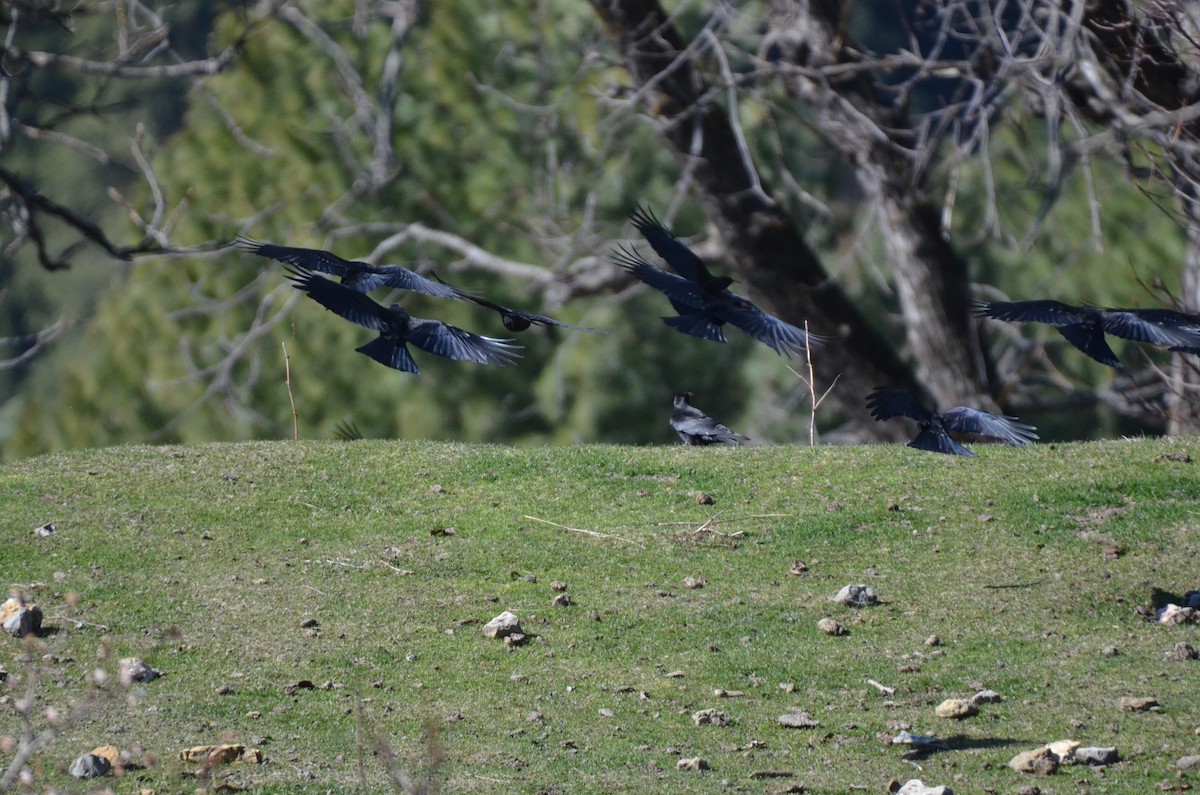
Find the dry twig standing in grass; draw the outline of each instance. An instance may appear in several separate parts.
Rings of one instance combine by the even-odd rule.
[[[841,375],[835,376],[833,381],[818,399],[815,393],[815,376],[811,353],[811,346],[805,348],[805,355],[808,373],[807,378],[788,365],[788,369],[808,387],[811,404],[809,424],[810,447],[815,446],[815,421],[817,409],[824,400],[830,393],[836,384]],[[804,332],[808,335],[808,324],[807,319],[804,323]]]
[[[285,386],[286,386],[293,416],[293,437],[294,441],[298,441],[298,414],[294,400],[290,379],[290,357],[286,348],[286,342],[282,342],[285,366]]]

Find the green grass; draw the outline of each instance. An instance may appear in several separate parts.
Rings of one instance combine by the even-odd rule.
[[[1197,750],[1199,663],[1166,661],[1162,654],[1181,639],[1200,645],[1196,626],[1158,627],[1134,615],[1156,593],[1200,588],[1200,441],[1175,439],[978,449],[977,460],[933,455],[898,446],[728,448],[582,446],[535,449],[379,441],[114,448],[18,461],[0,469],[0,572],[42,605],[50,630],[35,655],[39,705],[65,711],[90,696],[93,704],[34,758],[37,787],[74,786],[64,770],[75,756],[105,742],[131,750],[141,767],[110,783],[117,792],[194,789],[176,753],[187,746],[231,740],[262,748],[265,765],[228,767],[234,782],[268,794],[357,790],[360,760],[371,792],[385,788],[384,745],[414,776],[443,753],[435,781],[444,792],[681,793],[779,790],[788,781],[751,779],[752,771],[787,770],[812,793],[883,792],[889,779],[918,777],[966,792],[1011,792],[1034,782],[1045,792],[1138,793],[1175,778],[1174,761]],[[1062,737],[1119,748],[1125,761],[1103,772],[1076,767],[1036,782],[1004,767],[1015,753]],[[88,672],[139,655],[166,675],[127,694],[111,683],[89,692]],[[877,736],[904,726],[945,739],[954,747],[911,766]],[[1005,700],[960,723],[934,717],[937,703],[991,687]],[[518,614],[530,640],[516,649],[484,637],[481,625],[506,608]],[[842,584],[870,583],[884,604],[856,611],[829,601]],[[10,682],[26,675],[20,641],[2,637]],[[793,706],[821,721],[817,729],[782,729],[775,720]],[[1154,695],[1161,712],[1122,713],[1117,702],[1124,695]],[[711,706],[729,713],[730,726],[694,726],[691,713]],[[712,766],[704,773],[677,772],[678,757],[700,755]],[[815,628],[825,615],[842,621],[850,635],[832,639]],[[0,735],[17,735],[20,725],[9,701],[0,713]],[[565,581],[574,606],[551,606],[553,580]],[[284,685],[305,679],[335,687],[284,694]],[[869,678],[897,689],[889,700],[866,682]],[[796,558],[809,564],[808,575],[788,574]],[[739,698],[716,698],[715,688],[746,691]],[[57,530],[47,539],[32,531],[49,521]]]

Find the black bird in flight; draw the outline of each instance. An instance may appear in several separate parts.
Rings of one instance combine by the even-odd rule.
[[[876,388],[867,398],[867,405],[874,419],[881,422],[898,416],[910,417],[918,422],[920,430],[916,437],[907,444],[911,447],[934,452],[970,456],[976,455],[949,436],[950,431],[992,437],[1015,446],[1023,446],[1038,439],[1035,426],[1017,422],[1015,418],[966,407],[958,407],[940,413],[929,410],[906,388],[886,386]]]
[[[1005,321],[1046,323],[1054,326],[1066,340],[1093,359],[1118,370],[1126,369],[1105,340],[1105,333],[1138,342],[1167,347],[1172,351],[1200,355],[1200,317],[1162,309],[1116,309],[1068,305],[1051,299],[1013,302],[980,302],[975,305],[975,314]]]
[[[735,432],[689,404],[689,399],[694,396],[690,391],[674,395],[673,410],[670,420],[670,425],[677,433],[685,445],[737,444],[749,441],[749,437]]]
[[[397,303],[386,308],[364,294],[311,272],[291,270],[292,286],[304,292],[327,309],[352,322],[380,333],[379,337],[355,350],[389,367],[416,374],[419,370],[408,349],[406,343],[432,354],[455,360],[496,365],[511,365],[518,356],[519,347],[506,340],[480,336],[438,320],[416,318],[410,315]]]
[[[323,250],[281,246],[259,241],[239,235],[234,241],[240,248],[254,254],[285,263],[306,271],[314,271],[339,277],[342,285],[357,292],[366,293],[383,286],[407,290],[431,296],[463,300],[470,297],[468,293],[400,266],[394,265],[373,265],[363,262],[346,260]]]
[[[532,325],[552,326],[591,333],[606,334],[606,330],[583,327],[565,323],[547,316],[527,312],[502,305],[487,299],[464,292],[461,297],[466,300],[497,312],[501,317],[502,322],[506,329],[513,332],[519,332],[527,330]],[[433,273],[433,278],[444,285],[439,276]]]
[[[619,249],[614,254],[615,262],[638,279],[665,294],[678,315],[664,319],[664,323],[684,333],[721,343],[727,342],[722,326],[727,322],[781,354],[804,353],[809,345],[819,345],[825,338],[807,332],[764,312],[749,300],[730,291],[731,277],[714,277],[698,256],[662,225],[648,210],[638,207],[631,216],[634,225],[675,273],[668,272],[652,266],[634,250]]]

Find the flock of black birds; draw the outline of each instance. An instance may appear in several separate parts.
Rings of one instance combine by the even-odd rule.
[[[284,263],[293,286],[333,313],[380,335],[356,350],[389,367],[415,374],[420,372],[407,344],[436,356],[488,365],[514,365],[521,349],[512,339],[478,335],[439,320],[413,317],[399,304],[381,305],[366,294],[383,286],[436,297],[470,302],[498,313],[507,331],[523,332],[535,324],[597,334],[606,331],[573,325],[542,315],[508,307],[403,267],[347,260],[322,250],[275,245],[239,236],[235,244],[248,252]],[[629,218],[670,271],[652,265],[633,247],[618,246],[612,255],[615,264],[667,297],[676,315],[663,318],[665,324],[683,333],[719,343],[727,343],[723,326],[733,326],[782,355],[804,354],[827,339],[764,312],[752,302],[730,290],[733,278],[713,275],[699,257],[647,210],[638,206]],[[1123,372],[1125,368],[1104,338],[1106,334],[1200,356],[1200,317],[1163,309],[1114,309],[1067,305],[1051,299],[1009,302],[978,302],[972,307],[976,315],[1003,321],[1052,324],[1068,342],[1095,360]],[[871,415],[877,422],[903,416],[916,421],[920,430],[908,446],[938,453],[973,456],[951,433],[989,437],[1018,447],[1038,440],[1036,428],[1009,417],[970,407],[956,407],[940,413],[928,408],[908,389],[883,385],[865,398]],[[675,394],[670,424],[685,445],[741,444],[750,440],[690,405],[691,392]]]

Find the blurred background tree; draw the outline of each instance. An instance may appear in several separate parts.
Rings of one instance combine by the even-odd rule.
[[[1199,307],[1186,180],[1195,139],[1187,96],[1147,96],[1135,81],[1138,46],[1192,74],[1188,19],[1148,7],[1026,4],[864,4],[681,3],[667,14],[657,2],[553,0],[489,4],[400,0],[178,4],[161,13],[133,0],[83,3],[66,10],[47,0],[25,0],[4,10],[0,185],[5,234],[0,301],[0,358],[42,348],[1,372],[0,448],[8,458],[56,449],[138,441],[173,442],[292,437],[286,366],[303,438],[328,438],[347,416],[368,436],[533,443],[674,441],[666,420],[672,393],[690,388],[699,406],[759,441],[806,441],[809,392],[788,368],[805,369],[734,333],[727,347],[680,335],[660,324],[668,303],[629,281],[606,257],[615,244],[635,237],[624,217],[642,202],[764,307],[833,339],[814,353],[818,393],[838,379],[819,424],[827,441],[887,438],[898,429],[869,421],[861,398],[874,383],[905,383],[947,403],[1000,406],[1040,425],[1045,439],[1196,429],[1185,413],[1197,359],[1117,348],[1135,371],[1128,379],[1084,358],[1049,329],[983,325],[969,316],[967,298],[1048,298],[1096,304]],[[278,266],[227,246],[236,234],[427,270],[500,302],[611,330],[608,336],[530,329],[517,368],[489,368],[421,355],[419,377],[385,369],[353,351],[371,336],[293,291]],[[474,305],[403,295],[407,310],[493,336],[507,336],[495,315]],[[1122,9],[1140,36],[1124,50],[1095,31]]]

